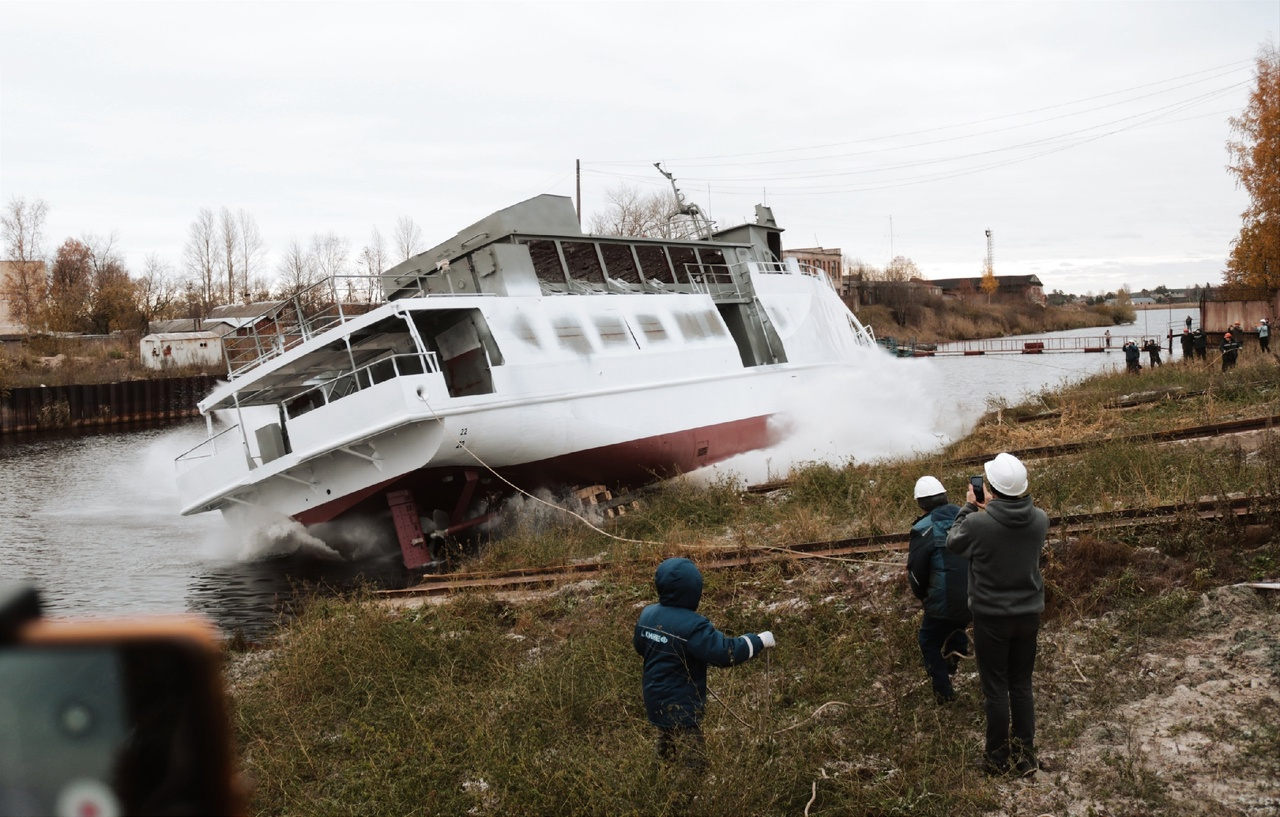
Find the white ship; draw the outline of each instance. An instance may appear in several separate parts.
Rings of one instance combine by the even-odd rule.
[[[542,195],[500,211],[380,275],[381,301],[353,309],[349,281],[329,281],[296,295],[225,341],[229,378],[199,404],[208,421],[209,439],[176,460],[183,515],[258,505],[311,525],[350,515],[391,516],[409,569],[433,560],[432,532],[455,534],[488,519],[494,496],[512,491],[503,479],[528,491],[551,486],[642,484],[770,445],[770,417],[779,411],[784,394],[809,379],[859,366],[875,339],[841,301],[824,272],[781,258],[781,231],[767,207],[757,207],[756,222],[714,232],[702,220],[702,237],[684,240],[583,235],[570,198]],[[235,424],[215,433],[214,411]]]

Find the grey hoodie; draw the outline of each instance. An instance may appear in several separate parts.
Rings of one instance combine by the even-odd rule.
[[[1043,510],[1036,508],[1029,495],[1015,499],[991,498],[984,511],[969,502],[963,506],[948,534],[947,550],[969,559],[969,608],[975,615],[1008,616],[1041,613],[1044,608],[1044,585],[1038,564],[1048,528],[1048,518]]]

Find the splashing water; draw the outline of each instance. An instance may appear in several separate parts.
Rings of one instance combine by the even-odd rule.
[[[911,367],[878,350],[865,350],[857,368],[800,382],[785,398],[783,410],[769,421],[782,439],[769,449],[742,454],[688,475],[700,484],[730,477],[748,483],[784,478],[791,469],[805,463],[822,462],[836,464],[851,461],[866,462],[933,452],[960,437],[976,419],[972,412],[960,411],[931,361],[914,361]]]

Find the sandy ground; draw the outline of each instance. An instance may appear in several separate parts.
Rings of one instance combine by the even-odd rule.
[[[1240,585],[1220,588],[1202,596],[1186,634],[1157,640],[1149,651],[1131,663],[1108,665],[1087,652],[1086,628],[1106,625],[1106,619],[1082,623],[1061,637],[1084,678],[1106,677],[1123,688],[1110,719],[1084,724],[1084,713],[1068,711],[1068,718],[1081,718],[1081,731],[1068,748],[1049,746],[1046,755],[1056,768],[1029,781],[1013,780],[998,783],[1007,808],[992,815],[1046,815],[1079,817],[1159,814],[1280,816],[1280,757],[1269,756],[1280,741],[1280,593]]]

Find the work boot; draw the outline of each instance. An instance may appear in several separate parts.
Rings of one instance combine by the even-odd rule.
[[[1016,764],[1015,769],[1019,776],[1024,777],[1029,777],[1034,776],[1037,771],[1042,771],[1048,773],[1053,771],[1053,768],[1042,760],[1034,757],[1021,757]]]
[[[984,756],[982,763],[982,769],[985,774],[992,777],[1007,775],[1010,771],[1010,765],[1008,759],[994,758],[990,756]]]

